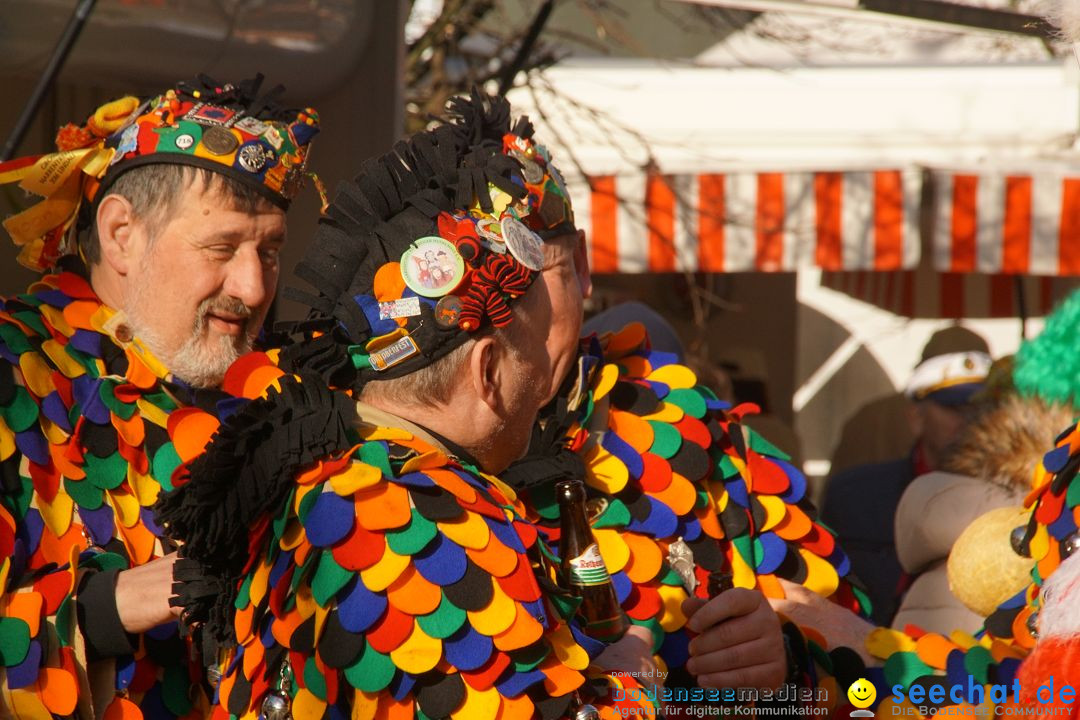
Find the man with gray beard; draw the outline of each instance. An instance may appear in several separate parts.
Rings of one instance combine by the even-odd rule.
[[[279,252],[286,238],[285,211],[304,181],[310,141],[319,130],[316,111],[289,109],[277,101],[281,88],[265,92],[260,76],[233,86],[202,77],[143,102],[129,96],[102,106],[82,125],[66,125],[57,136],[58,153],[0,164],[0,183],[16,182],[43,200],[3,224],[21,250],[20,261],[46,274],[25,294],[3,300],[0,315],[0,656],[2,703],[18,716],[169,717],[204,715],[210,707],[170,606],[175,554],[166,551],[148,508],[171,483],[172,471],[210,436],[203,428],[169,438],[193,405],[213,403],[230,364],[253,346],[276,291]]]

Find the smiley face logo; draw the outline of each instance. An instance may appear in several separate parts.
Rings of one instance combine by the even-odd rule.
[[[847,690],[847,697],[850,703],[855,707],[860,709],[864,709],[872,705],[876,698],[876,689],[874,685],[864,678],[860,678],[853,683]]]

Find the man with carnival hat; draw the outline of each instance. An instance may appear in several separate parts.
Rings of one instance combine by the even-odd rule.
[[[551,396],[552,358],[545,347],[552,320],[578,290],[560,213],[536,211],[529,185],[558,177],[550,166],[523,167],[503,150],[535,152],[527,121],[511,126],[506,100],[475,97],[451,105],[453,121],[413,137],[386,156],[365,162],[354,182],[342,185],[296,273],[316,286],[318,296],[296,294],[314,308],[303,328],[314,335],[282,350],[276,366],[271,355],[251,354],[229,370],[225,385],[256,399],[222,422],[206,452],[184,465],[175,490],[159,502],[159,520],[171,537],[183,540],[179,590],[187,621],[198,627],[206,658],[225,652],[218,695],[224,713],[273,718],[355,716],[590,717],[590,705],[646,713],[650,700],[617,698],[614,690],[641,689],[635,679],[588,670],[605,646],[585,635],[545,571],[551,557],[512,491],[494,476],[526,451],[534,417]],[[651,669],[647,633],[633,631],[621,643],[618,671]],[[420,277],[430,254],[450,269],[438,287]]]
[[[549,544],[537,543],[535,526],[554,545],[554,481],[583,476],[599,512],[593,529],[633,628],[631,642],[647,641],[669,670],[689,666],[704,687],[774,687],[805,666],[806,644],[785,651],[778,621],[758,590],[776,593],[786,577],[849,605],[857,598],[842,579],[846,559],[804,507],[805,480],[763,440],[739,424],[746,407],[730,413],[671,357],[650,351],[640,328],[578,348],[582,299],[589,292],[588,265],[561,177],[525,123],[511,129],[506,101],[475,97],[452,105],[458,121],[417,136],[390,155],[364,165],[355,182],[342,188],[296,273],[319,293],[291,292],[313,308],[307,339],[273,357],[254,355],[235,366],[225,384],[258,399],[223,425],[205,454],[188,463],[182,487],[164,502],[160,519],[201,569],[186,567],[182,601],[212,653],[219,643],[233,647],[219,693],[223,707],[234,715],[285,708],[316,716],[354,710],[442,716],[455,712],[559,714],[573,704],[572,687],[603,704],[602,684],[557,681],[565,669],[582,670],[589,656],[563,643],[599,651],[571,620],[569,634],[536,590],[510,589],[508,575]],[[460,282],[433,289],[420,276],[427,253],[446,253]],[[533,416],[558,392],[527,460],[505,468],[525,451]],[[508,512],[520,537],[497,531],[479,498]],[[732,570],[736,587],[706,605],[710,576]],[[487,545],[496,539],[523,554],[516,563],[495,564]],[[520,633],[519,623],[542,622],[544,638]],[[531,638],[529,658],[547,658],[540,665],[520,661],[522,638]],[[639,646],[630,660],[639,676],[649,671]],[[340,390],[359,397],[357,417]]]
[[[20,262],[46,274],[25,293],[4,300],[0,318],[0,564],[0,667],[4,669],[3,706],[16,716],[175,717],[200,715],[209,707],[200,684],[200,663],[190,661],[169,604],[175,555],[163,545],[149,509],[162,488],[168,489],[185,445],[200,446],[207,438],[196,429],[168,435],[190,404],[216,402],[208,389],[219,385],[230,362],[249,350],[275,294],[278,252],[285,239],[285,211],[304,180],[310,142],[319,129],[316,112],[291,110],[277,102],[282,88],[265,91],[261,76],[232,86],[204,78],[181,84],[145,102],[129,97],[103,105],[82,126],[68,125],[57,134],[58,153],[0,164],[0,182],[14,182],[43,199],[3,224],[21,249]]]

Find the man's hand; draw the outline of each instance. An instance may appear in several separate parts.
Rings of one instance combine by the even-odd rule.
[[[179,617],[182,608],[170,607],[168,601],[173,595],[173,566],[177,558],[175,552],[131,569],[122,571],[117,576],[115,597],[118,613],[125,631],[135,634],[140,633]]]
[[[880,664],[869,653],[866,648],[866,638],[875,629],[874,625],[864,620],[853,612],[796,583],[780,579],[781,585],[786,595],[786,599],[770,599],[769,601],[775,611],[782,614],[796,624],[814,629],[824,637],[830,649],[840,646],[846,646],[858,652],[868,666]]]
[[[786,659],[779,619],[760,592],[735,587],[708,601],[692,597],[683,602],[682,610],[689,618],[687,627],[699,635],[690,642],[691,657],[686,666],[702,687],[763,688],[774,689],[783,684],[786,676]]]
[[[605,649],[593,664],[606,672],[621,673],[632,677],[644,686],[657,685],[662,687],[664,678],[658,676],[657,668],[652,652],[654,637],[649,629],[641,626],[631,625],[622,638]]]

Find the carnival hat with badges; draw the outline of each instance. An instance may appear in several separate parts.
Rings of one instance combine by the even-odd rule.
[[[146,102],[130,96],[104,104],[82,126],[67,124],[57,134],[58,153],[24,158],[0,164],[0,184],[17,182],[26,190],[45,199],[3,222],[16,244],[22,248],[19,262],[39,271],[52,267],[61,256],[75,252],[75,234],[88,226],[95,201],[104,196],[109,186],[127,170],[150,164],[183,164],[217,172],[251,186],[273,203],[285,210],[306,179],[310,143],[319,130],[319,116],[313,109],[293,110],[277,102],[284,89],[281,85],[260,94],[263,79],[261,75],[237,84],[221,84],[203,75],[192,83],[183,82]]]
[[[486,96],[474,90],[471,96],[452,99],[447,105],[448,121],[397,145],[392,153],[365,162],[356,178],[340,187],[296,272],[317,294],[289,288],[286,295],[313,307],[312,320],[332,327],[337,346],[345,346],[359,381],[400,377],[435,362],[485,328],[504,326],[512,320],[510,305],[527,290],[543,267],[543,240],[575,232],[570,201],[563,181],[545,148],[532,140],[533,128],[525,117],[511,125],[510,105],[504,98]]]

